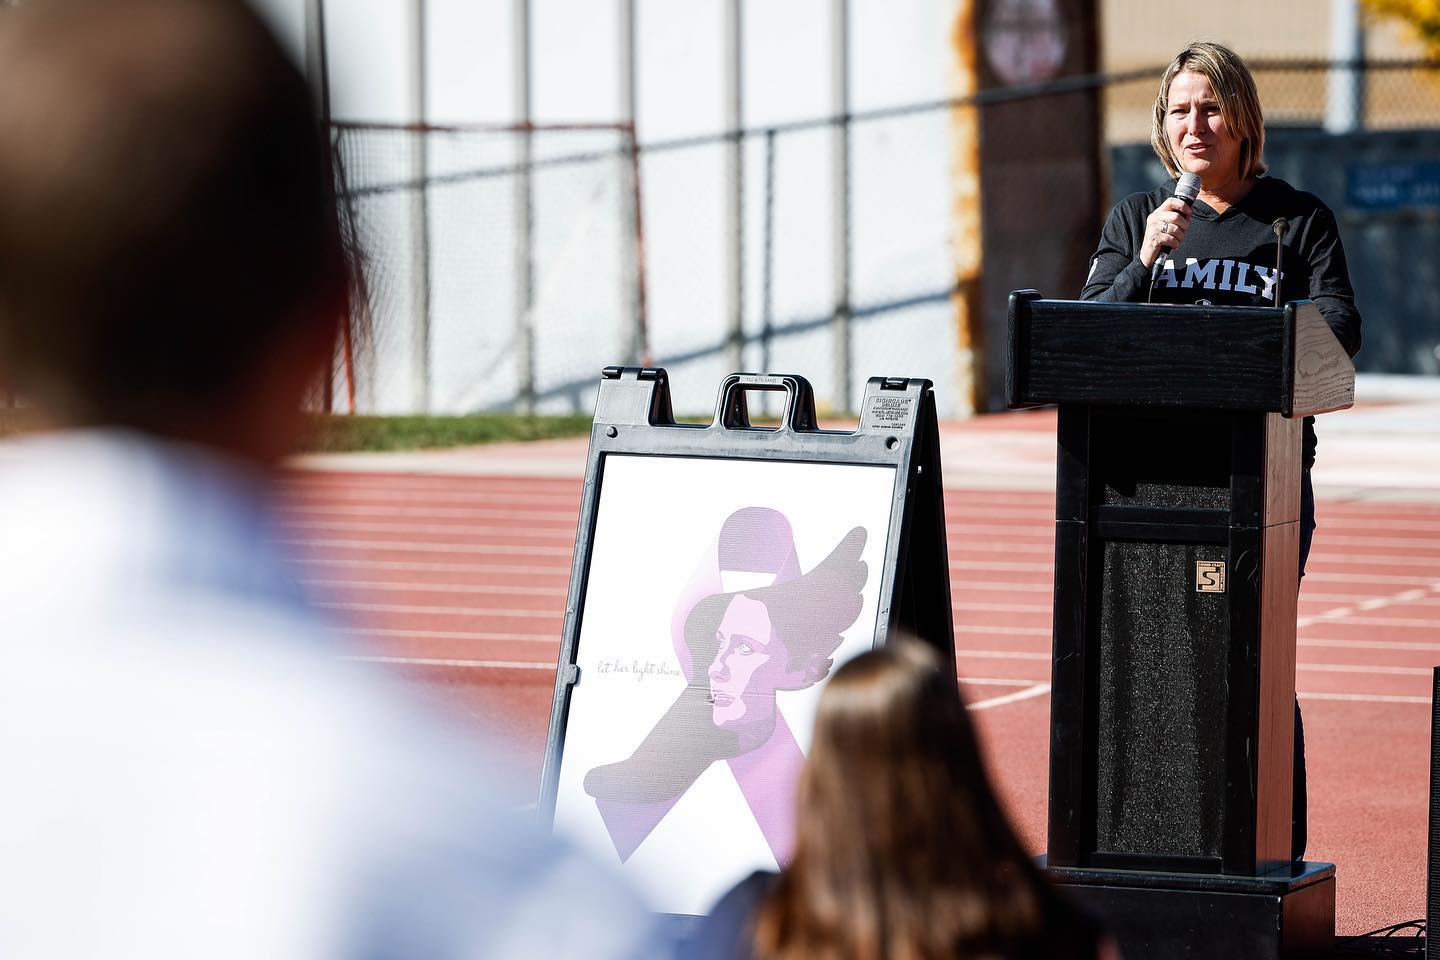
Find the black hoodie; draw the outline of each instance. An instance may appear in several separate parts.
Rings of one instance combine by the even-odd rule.
[[[1312,299],[1344,348],[1353,358],[1361,344],[1360,321],[1334,214],[1317,198],[1273,177],[1261,177],[1239,203],[1220,213],[1197,199],[1183,245],[1166,255],[1166,265],[1154,289],[1153,302],[1264,306],[1271,304],[1276,255],[1275,237],[1271,224],[1279,217],[1288,221],[1281,272],[1281,302]],[[1169,186],[1128,196],[1113,208],[1104,229],[1081,294],[1082,300],[1146,302],[1151,273],[1138,259],[1148,215],[1175,192],[1173,180]],[[1313,418],[1305,418],[1304,468],[1313,466],[1316,445]]]

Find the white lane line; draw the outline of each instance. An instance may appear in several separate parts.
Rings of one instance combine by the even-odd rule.
[[[470,607],[454,607],[423,605],[356,602],[323,601],[311,604],[322,609],[354,611],[373,613],[462,616],[477,617],[518,617],[559,618],[565,611],[557,609]]]
[[[578,493],[526,493],[488,492],[482,489],[471,492],[419,491],[398,491],[380,487],[370,491],[345,487],[333,490],[316,490],[306,484],[287,489],[287,497],[302,508],[309,506],[312,502],[321,501],[328,505],[337,502],[373,502],[379,504],[394,502],[413,504],[418,498],[428,503],[473,504],[482,506],[497,503],[516,503],[530,505],[553,503],[561,508],[569,507],[572,515],[578,514],[580,499]]]
[[[1297,697],[1301,700],[1319,700],[1352,702],[1375,703],[1431,704],[1431,698],[1419,696],[1383,695],[1359,694],[1324,693],[1298,692]]]
[[[283,480],[288,488],[302,490],[316,489],[391,494],[398,492],[469,495],[491,491],[528,496],[530,486],[536,487],[538,493],[551,496],[559,495],[569,490],[576,494],[583,488],[583,478],[579,475],[564,478],[467,475],[459,474],[426,474],[380,471],[358,471],[312,472],[307,468],[299,474],[293,474]]]
[[[1417,588],[1397,594],[1390,598],[1372,598],[1361,601],[1355,605],[1356,609],[1363,610],[1372,610],[1396,603],[1406,603],[1423,599],[1431,592],[1421,588]]]
[[[363,533],[402,533],[413,536],[435,535],[452,536],[466,536],[503,535],[507,537],[518,536],[542,539],[558,539],[575,541],[575,526],[573,522],[561,528],[531,527],[523,531],[514,531],[491,525],[431,524],[407,522],[386,523],[374,522],[352,522],[302,519],[277,521],[277,526],[286,531],[318,530]]]
[[[541,643],[558,645],[561,639],[558,633],[552,634],[527,634],[460,631],[426,630],[391,628],[365,628],[353,631],[355,635],[361,637],[377,637],[424,640],[432,639],[447,640],[528,643]]]
[[[403,666],[413,666],[484,670],[516,670],[554,672],[557,664],[552,661],[520,661],[384,656],[341,656],[340,660]],[[1003,678],[959,677],[959,683],[974,686],[1018,686],[1023,688],[1010,693],[973,702],[967,706],[974,711],[990,709],[1046,695],[1052,688],[1048,682],[1036,682]],[[1302,700],[1429,705],[1431,701],[1428,696],[1302,692],[1296,695]],[[1401,668],[1382,669],[1374,672],[1400,672]],[[1431,671],[1417,668],[1418,672],[1427,674]]]
[[[1430,667],[1415,667],[1370,665],[1307,663],[1297,663],[1297,670],[1317,672],[1344,673],[1379,675],[1431,676],[1433,672]],[[1053,658],[1049,652],[957,648],[955,652],[957,658],[1012,660],[1048,662]]]
[[[1365,583],[1387,585],[1415,585],[1429,587],[1436,582],[1433,576],[1334,573],[1320,572],[1311,573],[1307,572],[1304,583],[1319,582],[1338,582],[1350,585]]]
[[[1028,688],[1011,693],[975,702],[968,705],[970,711],[977,711],[989,709],[1045,695],[1050,692],[1051,687],[1050,683],[1039,683]]]
[[[1344,535],[1365,535],[1384,534],[1392,531],[1400,535],[1420,533],[1440,533],[1440,522],[1423,520],[1381,519],[1372,520],[1359,518],[1349,519],[1330,518],[1321,524],[1327,535],[1335,534]]]
[[[984,659],[1007,659],[1041,661],[1048,662],[1053,658],[1050,652],[992,650],[957,648],[955,652],[957,659],[964,657]]]
[[[977,524],[961,522],[946,521],[946,532],[970,535],[992,535],[1007,538],[1024,537],[1053,539],[1054,535],[1053,523],[1045,527],[1037,529],[1024,525]]]
[[[554,661],[516,661],[502,660],[412,657],[373,655],[345,655],[338,658],[343,661],[377,663],[394,665],[439,667],[469,669],[512,669],[553,671],[558,664]],[[1002,678],[959,676],[957,682],[970,686],[995,686],[1033,689],[1038,683],[1033,680]],[[1039,695],[1030,691],[1029,696]]]
[[[547,671],[554,671],[558,665],[554,662],[530,662],[495,660],[445,659],[437,658],[416,658],[385,656],[340,656],[341,661],[349,661],[398,665],[476,669],[542,670]]]
[[[1415,628],[1440,630],[1440,617],[1419,619],[1413,618],[1397,618],[1354,616],[1341,614],[1329,616],[1324,615],[1297,620],[1297,627],[1302,628],[1317,624],[1334,625],[1357,625],[1399,628]]]
[[[1325,564],[1344,566],[1386,567],[1399,566],[1410,568],[1429,568],[1433,562],[1440,561],[1440,548],[1432,555],[1411,554],[1400,557],[1392,554],[1376,555],[1357,555],[1316,550],[1309,558],[1308,565]],[[1353,580],[1359,579],[1342,573],[1340,579]],[[1399,578],[1385,578],[1385,582],[1393,582]],[[1311,576],[1307,571],[1306,580]]]
[[[1440,617],[1435,620],[1354,616],[1359,611],[1369,612],[1390,606],[1411,603],[1440,592],[1440,580],[1424,586],[1402,590],[1385,597],[1373,597],[1357,603],[1337,607],[1316,615],[1297,618],[1297,628],[1303,628],[1317,623],[1343,621],[1347,623],[1372,626],[1440,628]]]
[[[344,558],[328,556],[290,558],[306,568],[324,571],[329,568],[356,567],[367,569],[435,573],[498,573],[531,576],[568,576],[571,568],[571,562],[556,563],[546,566],[528,566],[508,564],[476,564],[415,561],[385,561],[360,558]]]
[[[1374,592],[1352,593],[1333,593],[1311,592],[1302,587],[1299,596],[1299,603],[1303,606],[1307,605],[1316,606],[1326,605],[1333,606],[1354,605],[1358,608],[1364,609],[1366,604],[1374,603],[1377,599]],[[1421,600],[1415,602],[1423,604],[1430,603],[1440,604],[1440,600],[1429,601]]]
[[[1297,646],[1365,650],[1418,651],[1440,653],[1440,643],[1389,641],[1349,640],[1325,638],[1302,638],[1297,641]]]
[[[992,541],[977,541],[969,540],[950,545],[950,552],[955,553],[994,553],[1053,554],[1054,548],[1053,543],[1016,543],[1009,538]]]
[[[962,684],[977,686],[994,686],[1027,687],[1034,686],[1038,681],[1030,679],[1025,680],[1005,678],[973,677],[958,676],[958,681]]]
[[[1314,672],[1347,673],[1377,675],[1433,676],[1433,669],[1429,667],[1375,666],[1344,664],[1320,664],[1298,663],[1296,669]]]
[[[961,602],[952,604],[952,609],[958,611],[1013,613],[1036,614],[1048,614],[1052,612],[1052,606],[1048,604],[1012,604]],[[967,584],[967,588],[974,589],[974,584]]]
[[[519,634],[515,633],[411,629],[374,627],[359,629],[355,632],[361,636],[407,639],[429,639],[559,644],[560,634]],[[1300,640],[1298,645],[1304,647],[1348,649],[1367,649],[1428,652],[1440,654],[1440,643],[1411,643],[1380,641],[1317,640]],[[966,657],[981,659],[1005,659],[1049,662],[1053,655],[1047,651],[1003,650],[976,649],[957,647],[955,651],[957,658]],[[976,633],[997,632],[993,630],[976,629]],[[1306,670],[1310,665],[1301,663],[1299,667]],[[1429,668],[1417,668],[1428,674]]]
[[[303,503],[282,505],[274,511],[281,516],[297,515],[309,517],[324,517],[389,518],[410,517],[440,520],[448,519],[553,521],[558,523],[563,522],[573,526],[578,518],[578,511],[497,509],[478,507],[473,508],[377,505],[373,506],[351,506]]]
[[[566,587],[540,587],[513,585],[477,583],[471,584],[437,584],[400,581],[377,581],[334,579],[301,579],[302,586],[326,589],[338,589],[350,591],[398,591],[423,593],[472,594],[493,594],[565,597],[568,591]]]
[[[319,566],[351,567],[438,572],[502,572],[550,574],[570,571],[571,548],[541,547],[508,547],[480,544],[440,544],[428,542],[318,538],[279,538],[270,541],[280,545],[321,550],[363,550],[441,553],[446,552],[564,557],[564,562],[544,567],[489,564],[442,563],[419,561],[388,561],[334,556],[322,553],[313,557],[302,557],[302,561]],[[956,560],[949,564],[950,570],[977,570],[989,572],[1034,573],[1051,574],[1052,564]],[[972,588],[1048,593],[1054,589],[1049,579],[1032,583],[984,581],[952,576],[952,582]]]
[[[1440,547],[1435,538],[1403,537],[1372,537],[1325,534],[1325,550],[1333,546],[1359,546],[1392,548],[1397,547],[1409,547],[1432,548]]]
[[[1053,636],[1051,627],[1018,627],[955,625],[956,634],[981,634],[1003,636],[1035,636],[1049,638]]]
[[[493,554],[501,555],[573,557],[573,547],[527,546],[513,546],[497,544],[441,543],[432,541],[372,540],[341,538],[304,538],[282,537],[269,541],[276,544],[289,547],[302,547],[314,549],[348,549],[396,552]]]

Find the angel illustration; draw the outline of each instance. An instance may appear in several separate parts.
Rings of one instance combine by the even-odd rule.
[[[778,706],[777,693],[810,688],[828,675],[843,634],[859,617],[868,566],[859,559],[867,537],[863,526],[850,530],[828,556],[808,572],[801,573],[790,523],[780,511],[754,505],[732,512],[677,604],[672,619],[672,639],[687,685],[628,759],[589,770],[583,787],[595,800],[620,859],[626,861],[696,781],[714,763],[725,760],[778,864],[789,861],[794,837],[793,804],[804,755]]]

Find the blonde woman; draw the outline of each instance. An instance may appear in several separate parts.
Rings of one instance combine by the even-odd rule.
[[[1192,207],[1174,197],[1175,182],[1124,198],[1110,213],[1081,295],[1084,300],[1230,305],[1272,305],[1297,300],[1312,300],[1351,357],[1361,348],[1361,324],[1334,214],[1319,199],[1265,173],[1263,116],[1254,78],[1239,56],[1222,45],[1197,41],[1180,52],[1165,70],[1154,106],[1151,143],[1172,178],[1191,173],[1199,177],[1199,193]],[[1303,427],[1299,576],[1303,576],[1316,524],[1311,472],[1317,448],[1313,417],[1306,417]],[[1302,858],[1307,835],[1303,735],[1297,701],[1295,717],[1293,856]],[[1283,243],[1283,255],[1277,256],[1277,232]]]

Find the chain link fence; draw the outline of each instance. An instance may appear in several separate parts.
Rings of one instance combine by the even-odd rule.
[[[960,355],[954,309],[952,111],[963,102],[945,101],[635,147],[629,127],[430,129],[336,126],[346,209],[364,258],[365,292],[353,366],[357,409],[368,412],[587,411],[602,366],[646,362],[669,368],[678,412],[707,415],[716,384],[735,367],[734,315],[740,316],[740,368],[803,373],[832,408],[853,408],[869,374],[924,376],[936,381],[941,415],[957,412]],[[1335,78],[1352,74],[1363,94],[1355,118],[1367,132],[1440,129],[1440,65],[1430,62],[1252,61],[1276,154],[1290,135],[1324,136]],[[1147,162],[1151,107],[1161,68],[998,92],[1009,103],[1097,92],[1111,195],[1154,186],[1159,163]],[[1034,227],[1036,245],[1076,243],[1043,230],[1045,205],[1053,201],[1041,183],[1030,206],[1006,214]],[[1393,372],[1427,373],[1425,331],[1416,327],[1417,344],[1378,354]],[[1345,189],[1305,183],[1305,169],[1289,165],[1278,172],[1340,209]],[[739,143],[740,219],[732,232],[728,157]],[[837,191],[834,140],[843,130],[849,139],[848,179]],[[1407,223],[1435,223],[1438,204],[1407,207]],[[1342,231],[1371,239],[1375,224],[1342,215]],[[1401,318],[1365,304],[1369,331]],[[847,320],[851,382],[843,383],[841,313]],[[1379,299],[1377,278],[1356,275],[1357,290]],[[1036,152],[1064,130],[1032,130]],[[737,290],[725,265],[736,249],[742,266]],[[1361,271],[1380,269],[1354,257]]]
[[[344,183],[340,196],[345,220],[363,268],[352,363],[337,375],[352,376],[357,410],[380,413],[453,413],[505,409],[558,396],[578,377],[594,378],[597,358],[610,362],[626,353],[634,325],[633,290],[638,288],[630,129],[618,126],[547,128],[424,128],[369,125],[336,125],[335,148]]]
[[[1249,62],[1265,114],[1267,132],[1274,128],[1321,127],[1336,125],[1332,117],[1332,84],[1353,79],[1362,94],[1354,118],[1364,130],[1432,128],[1440,124],[1440,75],[1435,62],[1410,60],[1372,60],[1350,63],[1321,60],[1266,60]],[[1163,66],[1153,70],[1131,71],[1106,79],[1102,101],[1106,142],[1112,144],[1149,140],[1152,108]]]
[[[948,110],[929,106],[903,115],[814,121],[741,133],[741,283],[739,291],[726,291],[725,153],[733,148],[734,139],[716,138],[653,146],[642,153],[652,360],[670,370],[677,408],[694,415],[709,412],[717,383],[732,370],[729,330],[731,305],[738,299],[741,330],[740,368],[801,373],[811,380],[823,405],[848,408],[857,400],[867,375],[899,370],[950,382],[955,345],[948,302],[951,280],[948,246]],[[839,300],[848,310],[854,377],[843,385],[835,320]],[[849,183],[837,186],[833,142],[842,125],[849,132]],[[837,210],[836,191],[846,196],[847,211]]]

